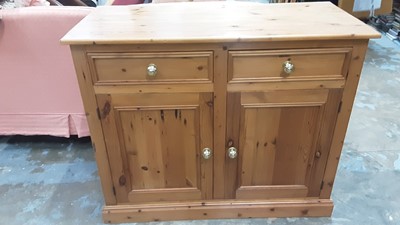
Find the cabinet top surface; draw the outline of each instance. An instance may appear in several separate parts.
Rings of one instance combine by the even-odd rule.
[[[134,44],[157,43],[205,43],[228,42],[266,41],[317,40],[356,39],[365,39],[381,37],[379,33],[370,27],[329,2],[278,4],[268,4],[245,2],[191,2],[181,3],[148,4],[125,6],[112,6],[98,7],[62,38],[61,42],[67,44]]]

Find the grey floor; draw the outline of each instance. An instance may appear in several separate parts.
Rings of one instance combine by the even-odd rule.
[[[191,224],[195,225],[206,224],[238,225],[249,224],[288,224],[295,225],[306,224],[365,225],[400,224],[400,47],[384,38],[371,41],[346,138],[332,197],[336,205],[331,218],[303,218],[224,220],[166,222],[148,223],[154,225],[166,224],[171,225]],[[23,224],[42,225],[47,224],[52,225],[101,224],[101,209],[103,202],[97,171],[90,142],[86,139],[62,139],[43,137],[14,137],[0,137],[0,225],[18,225]]]

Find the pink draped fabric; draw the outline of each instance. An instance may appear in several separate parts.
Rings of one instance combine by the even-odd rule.
[[[15,134],[30,135],[50,135],[67,137],[71,135],[86,136],[90,135],[70,52],[69,46],[61,45],[59,41],[68,31],[92,10],[88,7],[65,7],[52,6],[48,7],[29,7],[16,9],[0,10],[0,131],[0,135],[11,135]]]

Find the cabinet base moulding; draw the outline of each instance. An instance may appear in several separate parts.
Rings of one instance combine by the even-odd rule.
[[[182,203],[166,203],[131,205],[105,206],[103,209],[103,219],[105,223],[139,222],[160,221],[182,220],[221,219],[236,218],[240,219],[251,218],[284,217],[330,217],[333,209],[333,201],[324,199],[306,199],[301,200],[263,201],[233,201],[213,201]]]

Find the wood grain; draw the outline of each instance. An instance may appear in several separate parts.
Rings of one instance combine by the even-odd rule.
[[[237,91],[246,92],[250,92],[268,90],[287,90],[310,89],[315,89],[338,88],[343,88],[345,84],[345,79],[340,79],[338,80],[332,80],[310,81],[290,81],[270,82],[266,82],[254,80],[243,82],[242,81],[233,83],[232,81],[228,86],[227,89],[230,92],[239,92]]]
[[[161,202],[176,201],[201,200],[201,192],[196,188],[166,188],[164,189],[150,189],[134,190],[130,191],[128,196],[130,202],[135,203],[142,203]]]
[[[275,184],[289,185],[292,184],[305,184],[306,176],[309,169],[308,165],[308,161],[314,151],[313,147],[316,140],[315,136],[319,130],[318,123],[321,116],[321,108],[317,106],[305,106],[301,107],[288,107],[282,108],[280,119],[279,130],[276,137],[276,148],[274,173],[273,182]]]
[[[288,80],[292,79],[299,80],[310,80],[332,78],[343,78],[345,75],[343,69],[346,57],[351,51],[351,49],[298,49],[296,50],[287,50],[255,51],[230,51],[229,54],[230,65],[233,67],[229,69],[228,79],[237,81],[249,79],[270,80]],[[294,66],[294,70],[292,73],[288,74],[284,72],[282,66],[285,61],[290,61]]]
[[[307,92],[294,91],[300,100],[287,98],[285,102],[283,98],[274,99],[274,94],[270,97],[266,94],[262,97],[258,97],[258,104],[255,104],[254,99],[248,102],[246,96],[251,94],[245,94],[242,98],[242,104],[244,115],[244,123],[240,125],[240,130],[243,134],[239,140],[243,153],[241,173],[242,178],[241,186],[272,185],[286,185],[305,184],[305,175],[307,171],[307,163],[312,151],[314,136],[317,131],[317,123],[320,110],[318,106],[325,102],[316,103],[314,99],[307,99]],[[290,90],[275,96],[291,96]],[[326,100],[326,95],[323,90],[321,98]],[[273,99],[272,105],[266,100]]]
[[[224,192],[227,199],[234,199],[236,194],[236,188],[238,185],[239,180],[238,173],[239,173],[238,162],[243,156],[242,152],[238,151],[238,155],[236,159],[229,159],[227,152],[228,148],[234,147],[240,150],[239,140],[240,128],[240,112],[241,108],[240,101],[240,93],[227,93],[227,103],[226,107],[227,112],[226,121],[226,127],[225,152],[225,166],[224,170],[225,188]]]
[[[109,166],[111,170],[112,174],[113,184],[113,190],[116,196],[118,203],[127,202],[128,198],[127,194],[129,190],[129,181],[124,183],[120,182],[120,179],[124,180],[129,177],[126,169],[128,168],[126,164],[120,163],[125,161],[121,159],[124,149],[125,151],[124,145],[121,145],[120,138],[118,135],[118,127],[119,123],[116,123],[116,114],[114,110],[113,105],[112,99],[110,95],[97,95],[96,97],[100,118],[99,118],[102,126],[102,130],[105,137],[110,137],[104,139],[109,159]]]
[[[249,109],[243,108],[242,112],[243,112],[242,116],[245,117],[240,126],[240,152],[242,155],[240,163],[241,170],[239,171],[241,178],[240,187],[245,186],[267,185],[272,184],[273,171],[275,160],[275,145],[273,144],[276,137],[276,133],[279,129],[280,113],[280,109],[263,110],[259,108]]]
[[[94,83],[121,83],[150,82],[193,81],[213,81],[213,59],[212,52],[169,52],[167,53],[88,53],[91,65],[93,69]],[[147,76],[147,67],[151,64],[157,65],[157,74],[153,77]]]
[[[306,197],[308,192],[308,188],[304,185],[272,185],[268,186],[253,186],[249,187],[245,186],[238,188],[236,195],[236,199],[266,199],[289,198],[301,198]]]
[[[106,205],[102,214],[106,223],[191,219],[240,218],[296,216],[330,216],[334,204],[329,199],[367,45],[367,39],[380,36],[377,32],[329,3],[267,4],[235,2],[159,4],[107,8],[99,7],[65,36],[61,42],[72,44],[71,48],[94,144]],[[146,66],[150,63],[157,63],[160,73],[154,78],[146,78]],[[290,59],[295,65],[295,71],[288,76],[282,74],[282,62]],[[238,157],[231,160],[226,152],[230,146],[238,149]],[[202,157],[203,148],[211,148],[214,154],[208,160]]]
[[[311,174],[307,174],[307,182],[305,182],[309,184],[309,189],[308,196],[319,196],[321,189],[321,184],[322,178],[325,172],[325,168],[330,149],[332,141],[332,137],[336,123],[338,113],[338,109],[342,97],[343,89],[334,89],[330,91],[328,97],[327,102],[324,106],[324,112],[322,120],[320,126],[320,131],[316,137],[317,141],[315,149],[314,157],[310,158],[309,164],[312,169],[308,171]]]
[[[225,201],[189,202],[162,204],[146,204],[127,206],[106,206],[103,210],[103,219],[105,223],[138,222],[178,220],[206,219],[237,218],[241,219],[273,217],[304,217],[331,216],[333,205],[331,200],[317,199],[298,199],[296,200],[278,200],[258,201],[254,200],[238,201]]]
[[[332,139],[332,141],[324,175],[322,188],[320,196],[322,198],[329,198],[331,194],[336,173],[337,168],[339,161],[342,149],[347,128],[351,113],[354,100],[356,94],[357,88],[361,73],[366,51],[367,51],[368,41],[367,40],[363,41],[355,42],[354,45],[351,62],[349,67],[348,76],[347,82],[343,92],[341,109],[338,115],[336,124]]]
[[[215,64],[214,71],[215,76],[214,83],[214,96],[213,103],[214,113],[213,117],[214,125],[214,163],[213,172],[214,176],[213,185],[213,199],[225,199],[225,187],[226,183],[225,179],[230,179],[225,176],[226,151],[225,147],[226,145],[225,141],[226,135],[226,116],[227,110],[226,106],[227,102],[227,81],[226,83],[227,75],[227,58],[228,56],[226,48],[225,49],[222,45],[221,48],[217,48],[214,52],[214,60]],[[227,194],[229,197],[229,192]]]
[[[105,204],[109,205],[113,205],[117,203],[117,199],[113,191],[114,187],[109,161],[109,158],[105,143],[102,127],[97,115],[97,103],[94,90],[92,85],[89,66],[86,60],[84,47],[80,46],[71,46],[71,51],[73,59],[77,78],[79,82],[79,86],[87,118],[96,159],[98,169],[98,173],[101,178],[101,183]]]
[[[201,93],[199,101],[199,113],[200,121],[196,128],[200,133],[200,137],[199,144],[201,150],[205,148],[213,148],[214,144],[214,134],[213,130],[214,114],[214,110],[213,99],[214,97],[212,93]],[[200,155],[201,153],[197,152],[196,154],[197,158],[201,158],[200,163],[196,170],[192,171],[194,173],[200,172],[199,183],[200,181],[200,188],[202,191],[202,199],[213,199],[214,175],[213,171],[214,163],[214,157],[211,157],[211,159],[203,159]]]
[[[196,92],[213,92],[215,86],[210,82],[198,84],[188,83],[166,83],[161,84],[159,83],[153,82],[151,83],[143,84],[139,85],[120,83],[113,85],[98,85],[94,86],[94,90],[96,94],[122,94],[135,93],[139,94],[144,93],[187,93],[196,90]]]
[[[137,44],[166,43],[194,43],[227,42],[243,42],[317,40],[342,39],[361,39],[376,38],[381,35],[372,28],[367,26],[347,13],[330,3],[305,3],[283,4],[268,4],[241,2],[198,2],[190,3],[148,4],[129,6],[119,6],[99,7],[85,18],[67,34],[62,39],[62,43],[69,44]]]
[[[203,163],[199,156],[203,146],[212,146],[212,123],[211,119],[212,109],[207,104],[212,98],[211,94],[190,93],[184,94],[155,94],[148,94],[97,95],[99,104],[108,105],[108,113],[105,112],[105,106],[101,111],[103,129],[107,137],[106,144],[108,151],[111,155],[110,160],[110,167],[114,174],[118,174],[114,183],[120,187],[116,192],[119,204],[128,201],[132,203],[143,202],[180,200],[185,199],[200,199],[212,196],[211,190],[212,186],[212,163]],[[200,178],[203,173],[204,178]]]

